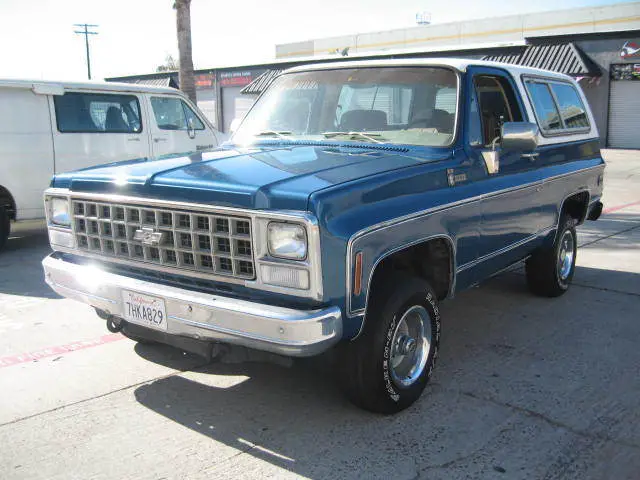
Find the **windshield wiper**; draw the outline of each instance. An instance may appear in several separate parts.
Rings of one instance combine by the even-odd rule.
[[[348,136],[354,138],[354,137],[362,139],[375,143],[383,143],[382,141],[373,137],[380,137],[381,140],[383,135],[374,133],[368,133],[352,131],[348,132],[341,132],[337,131],[335,132],[324,132],[321,134],[327,138],[332,138],[338,136]]]
[[[269,130],[265,130],[254,134],[252,135],[257,137],[260,136],[274,136],[279,138],[286,139],[286,135],[290,135],[293,133],[290,131],[281,131]]]

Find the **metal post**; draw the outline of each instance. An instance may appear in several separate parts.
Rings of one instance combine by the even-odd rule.
[[[76,34],[81,34],[85,36],[86,51],[86,55],[87,69],[88,79],[91,80],[91,71],[90,56],[90,52],[88,38],[89,35],[97,35],[98,32],[89,31],[89,27],[98,27],[98,25],[88,24],[74,24],[74,26],[79,27],[83,27],[85,31],[75,31]]]

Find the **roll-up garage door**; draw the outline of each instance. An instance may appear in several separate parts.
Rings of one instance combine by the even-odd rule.
[[[626,81],[620,80],[611,82],[608,136],[608,143],[610,147],[636,149],[640,148],[640,81]]]

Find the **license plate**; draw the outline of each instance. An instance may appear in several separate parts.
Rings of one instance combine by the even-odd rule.
[[[166,309],[164,300],[160,298],[125,290],[122,293],[124,319],[129,322],[155,329],[166,331],[167,327]]]

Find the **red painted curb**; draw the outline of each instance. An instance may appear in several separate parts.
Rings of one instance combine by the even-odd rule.
[[[609,208],[603,210],[603,214],[611,213],[629,207],[637,205],[640,205],[640,201],[630,203],[616,206]]]
[[[91,348],[121,340],[126,337],[119,334],[110,334],[97,338],[99,339],[81,341],[59,346],[50,347],[31,352],[4,357],[0,357],[0,368],[7,367],[23,363],[33,362],[44,358],[66,354],[75,351]]]

